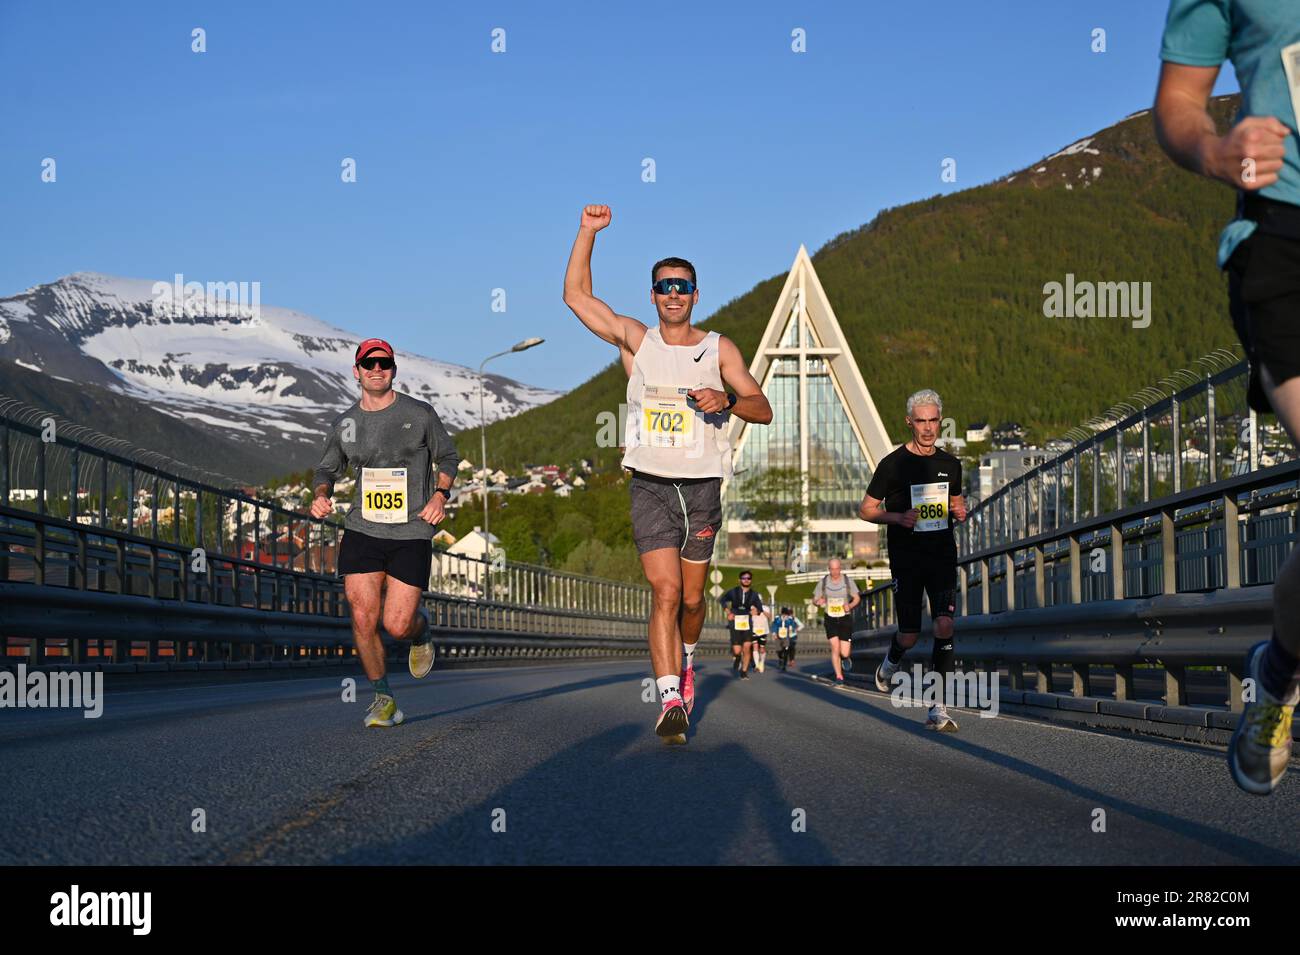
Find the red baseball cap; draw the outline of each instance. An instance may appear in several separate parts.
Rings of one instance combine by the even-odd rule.
[[[376,338],[370,338],[360,343],[355,353],[354,364],[358,362],[369,353],[377,350],[387,354],[391,358],[395,359],[394,351],[391,345],[382,339]]]

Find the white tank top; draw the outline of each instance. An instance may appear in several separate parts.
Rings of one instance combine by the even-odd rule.
[[[687,407],[686,391],[704,387],[725,391],[719,368],[719,334],[710,331],[702,342],[691,346],[671,346],[664,343],[657,325],[649,328],[634,358],[626,394],[628,411],[625,426],[626,451],[622,463],[625,468],[669,478],[731,477],[731,453],[726,431],[731,412],[704,414]]]

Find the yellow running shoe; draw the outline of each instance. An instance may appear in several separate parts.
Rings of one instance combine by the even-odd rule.
[[[417,613],[422,623],[421,631],[412,639],[408,654],[408,669],[412,676],[418,679],[427,676],[434,666],[435,652],[434,645],[429,633],[429,621],[426,611],[422,608],[418,608]],[[415,641],[424,640],[422,644]]]
[[[391,727],[401,724],[404,720],[404,715],[398,707],[393,697],[377,693],[367,712],[364,723],[365,727]]]
[[[1278,700],[1265,691],[1260,682],[1259,667],[1268,642],[1261,642],[1250,650],[1247,660],[1247,676],[1254,681],[1256,700],[1245,704],[1229,747],[1229,767],[1233,779],[1241,789],[1251,794],[1268,795],[1275,789],[1286,772],[1293,747],[1292,736],[1293,713],[1300,693],[1294,693],[1286,700]]]

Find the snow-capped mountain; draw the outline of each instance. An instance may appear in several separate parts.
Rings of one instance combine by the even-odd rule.
[[[199,428],[300,461],[308,445],[317,450],[327,424],[359,395],[351,370],[355,347],[362,338],[297,311],[250,302],[246,287],[240,309],[221,291],[188,299],[180,294],[168,309],[164,283],[80,272],[0,300],[0,358],[63,380],[103,386]],[[478,374],[473,369],[398,350],[397,389],[431,403],[452,433],[479,423]],[[550,401],[560,394],[489,374],[485,379],[486,416],[490,422]]]

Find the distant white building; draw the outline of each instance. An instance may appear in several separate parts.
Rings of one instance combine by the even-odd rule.
[[[984,441],[988,441],[991,437],[991,428],[986,422],[977,422],[969,426],[966,431],[965,440],[970,443]]]
[[[1046,461],[1051,456],[1043,449],[1030,447],[987,451],[981,455],[977,478],[978,482],[975,488],[979,500],[985,500],[1002,487]]]
[[[491,566],[487,559],[500,550],[500,541],[495,535],[483,533],[481,527],[475,527],[473,531],[453,543],[446,552],[437,553],[431,567],[428,590],[460,596],[481,597],[486,591],[486,577],[491,571]]]
[[[448,554],[482,560],[486,553],[499,548],[500,544],[499,538],[489,532],[485,536],[480,526],[476,526],[471,532],[458,540],[448,549]]]
[[[458,471],[473,470],[473,463],[467,459],[462,459],[458,465]]]

